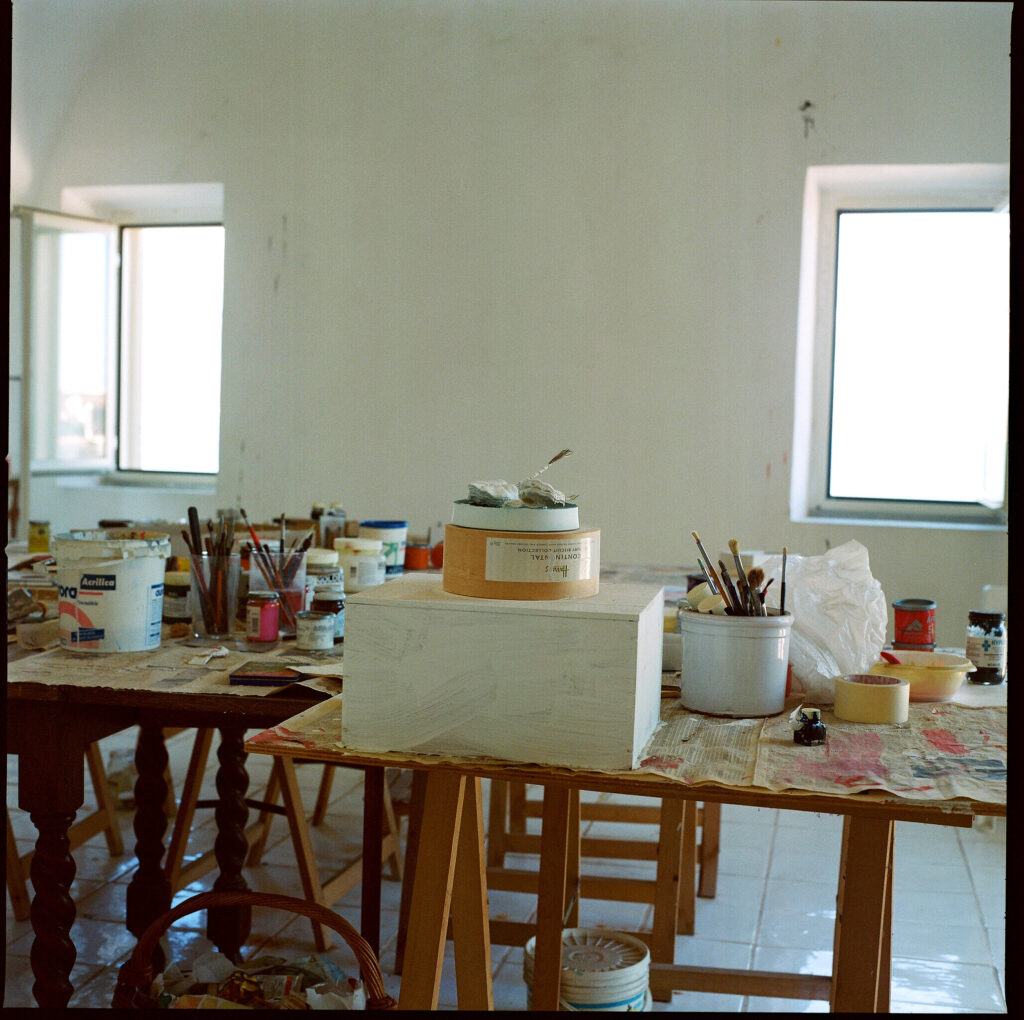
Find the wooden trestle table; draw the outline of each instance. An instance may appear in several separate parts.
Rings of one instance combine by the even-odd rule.
[[[842,815],[843,825],[831,975],[811,975],[651,963],[651,991],[665,989],[828,1000],[833,1011],[885,1012],[889,1009],[894,824],[901,821],[969,827],[978,815],[1005,815],[1005,706],[996,709],[995,737],[982,753],[965,756],[941,740],[914,766],[935,777],[948,768],[969,768],[986,796],[919,799],[874,791],[844,794],[687,782],[643,771],[599,772],[480,759],[445,759],[437,755],[365,751],[340,744],[342,695],[313,707],[245,743],[246,750],[330,764],[410,768],[427,777],[404,954],[399,1008],[436,1009],[448,922],[451,918],[459,1009],[493,1009],[481,779],[508,780],[540,785],[544,790],[532,1007],[548,1011],[558,1008],[563,917],[575,891],[567,888],[567,874],[578,875],[578,846],[569,846],[570,812],[574,792],[583,789],[687,801],[723,803]],[[912,717],[928,734],[935,706],[913,703]],[[729,722],[702,716],[701,724],[713,729]]]

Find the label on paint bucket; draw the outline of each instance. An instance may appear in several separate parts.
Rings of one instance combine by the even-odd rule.
[[[144,651],[160,647],[165,561],[170,552],[170,543],[166,535],[131,533],[122,537],[118,532],[88,532],[55,537],[58,578],[60,643],[62,647],[78,651],[114,652],[121,651]]]

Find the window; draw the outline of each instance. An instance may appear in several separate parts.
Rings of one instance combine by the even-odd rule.
[[[118,468],[146,471],[212,473],[218,471],[224,228],[218,225],[193,226],[130,226],[121,229],[121,375]]]
[[[974,165],[949,167],[812,167],[807,178],[801,282],[791,508],[794,519],[822,518],[971,526],[1000,526],[1005,524],[1009,337],[1009,232],[1007,168]]]
[[[183,198],[199,196],[207,213],[222,197],[219,184],[125,189],[73,189],[73,198],[99,214],[78,216],[17,207],[11,215],[20,222],[23,350],[21,378],[23,434],[32,471],[108,471],[216,474],[219,455],[220,388],[225,232],[221,222],[189,222]],[[126,198],[146,208],[147,218],[129,208]]]

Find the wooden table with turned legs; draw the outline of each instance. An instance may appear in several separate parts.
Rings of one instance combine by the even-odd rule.
[[[164,742],[164,727],[211,727],[221,732],[216,783],[218,795],[215,853],[219,870],[215,890],[246,889],[242,868],[248,847],[245,831],[249,807],[244,741],[247,730],[262,730],[310,707],[309,695],[186,693],[154,683],[147,688],[122,689],[76,678],[75,664],[85,654],[60,651],[50,653],[67,677],[57,684],[39,682],[22,660],[8,662],[6,716],[7,752],[18,756],[18,807],[27,812],[39,832],[29,874],[35,891],[30,914],[34,935],[30,959],[35,979],[33,993],[39,1006],[65,1007],[73,991],[69,978],[77,953],[70,933],[77,913],[70,892],[76,869],[67,833],[84,801],[85,750],[90,743],[135,725],[140,728],[135,760],[138,773],[134,827],[138,867],[127,890],[126,925],[137,936],[171,905],[171,888],[163,869],[167,754]],[[236,957],[250,930],[250,916],[242,907],[209,912],[208,936],[224,954]],[[127,659],[114,652],[103,657],[103,668],[113,681]]]

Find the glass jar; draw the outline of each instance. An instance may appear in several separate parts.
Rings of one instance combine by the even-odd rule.
[[[162,618],[164,622],[171,623],[191,620],[190,594],[191,588],[191,579],[189,571],[166,571],[164,577],[164,591],[162,609]]]
[[[385,583],[386,578],[386,563],[382,548],[383,542],[379,539],[357,538],[335,539],[335,548],[339,551],[344,581],[345,592],[354,593]]]
[[[277,640],[280,621],[280,597],[276,591],[249,591],[246,603],[246,636],[248,641],[261,642],[272,642]]]
[[[965,654],[977,667],[975,671],[968,674],[967,679],[971,684],[998,685],[1005,681],[1007,650],[1005,619],[1003,612],[970,611],[966,636]]]
[[[45,553],[50,551],[50,521],[44,521],[30,520],[28,530],[28,553]]]
[[[337,549],[336,540],[344,536],[346,520],[346,513],[341,503],[332,503],[328,511],[320,517],[321,540],[323,547],[329,550]]]
[[[323,585],[343,585],[343,579],[337,549],[325,549],[313,547],[308,550],[306,557],[306,581],[309,594],[304,608],[310,609],[313,595],[317,587]]]
[[[333,617],[334,643],[337,644],[343,640],[344,632],[344,621],[345,599],[343,586],[339,584],[332,585],[318,585],[315,589],[310,611],[314,615],[328,615]]]

